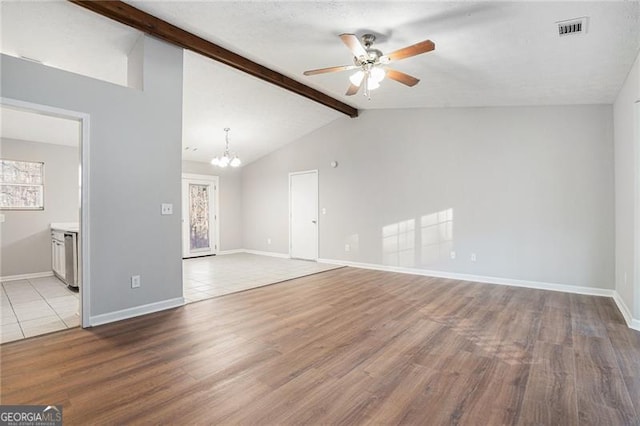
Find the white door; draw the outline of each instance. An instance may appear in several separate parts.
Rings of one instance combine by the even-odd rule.
[[[183,174],[182,183],[182,224],[183,246],[183,258],[211,255],[216,254],[218,247],[217,204],[217,176]]]
[[[318,256],[318,171],[305,171],[307,172],[290,173],[289,177],[290,189],[290,256],[298,259],[317,260]]]

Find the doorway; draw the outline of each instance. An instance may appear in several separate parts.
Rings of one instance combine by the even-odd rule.
[[[182,174],[182,220],[183,258],[188,258],[213,255],[217,254],[219,242],[218,209],[218,176],[191,174]]]
[[[318,170],[289,173],[290,232],[290,258],[316,261],[318,257]]]
[[[39,219],[47,222],[40,234],[52,239],[53,222],[68,221],[54,224],[64,229],[74,239],[68,249],[70,262],[65,262],[65,273],[62,279],[54,278],[54,265],[49,264],[46,272],[32,262],[25,266],[26,273],[7,272],[15,296],[33,302],[33,306],[11,305],[24,337],[40,334],[79,325],[83,327],[90,327],[90,293],[88,248],[89,232],[88,184],[89,180],[89,114],[7,98],[0,98],[0,105],[18,126],[11,129],[3,119],[3,137],[13,138],[13,146],[18,147],[15,143],[20,140],[27,141],[21,149],[25,160],[29,160],[27,153],[38,149],[36,156],[44,156],[49,159],[42,161],[43,177],[40,185],[45,195],[43,207],[27,211],[17,208],[10,218],[6,213],[12,209],[2,211],[1,226],[11,227],[10,221]],[[53,190],[68,181],[76,181],[74,185],[54,195]],[[49,239],[50,250],[37,258],[54,256],[53,241]],[[69,301],[73,299],[73,292],[67,294],[67,290],[76,290],[77,301],[73,310]],[[64,132],[69,126],[63,123],[74,123],[75,130],[68,134]],[[65,148],[75,150],[75,154],[66,160]],[[60,142],[55,137],[63,138],[67,141],[76,140],[75,144]],[[34,238],[22,238],[23,243],[37,242]],[[73,212],[74,206],[76,214],[65,213],[70,207]],[[25,130],[24,136],[17,132],[21,127]],[[57,172],[65,169],[65,177]],[[29,333],[26,326],[35,326]],[[42,244],[40,238],[37,243],[38,250]],[[72,274],[67,274],[66,268],[71,269]],[[37,308],[35,304],[41,304],[43,309]],[[50,321],[53,317],[59,321]],[[65,207],[64,213],[60,208]]]

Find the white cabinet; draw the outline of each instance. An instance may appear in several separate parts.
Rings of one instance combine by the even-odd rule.
[[[59,278],[63,280],[65,279],[65,250],[64,233],[59,231],[52,231],[52,269],[55,275]]]

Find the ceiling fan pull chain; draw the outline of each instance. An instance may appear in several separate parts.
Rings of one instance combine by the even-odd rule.
[[[367,69],[364,74],[364,93],[363,91],[364,96],[368,98],[369,100],[371,99],[370,95],[369,84],[369,72]]]

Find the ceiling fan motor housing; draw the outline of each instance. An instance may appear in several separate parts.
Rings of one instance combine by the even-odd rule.
[[[364,34],[361,38],[364,47],[368,55],[368,58],[362,57],[354,57],[354,64],[361,67],[368,64],[373,65],[379,62],[379,58],[383,56],[382,52],[378,49],[372,48],[372,46],[376,38],[374,34]]]

